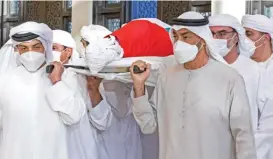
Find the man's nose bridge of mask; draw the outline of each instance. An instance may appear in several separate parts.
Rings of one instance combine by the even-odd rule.
[[[234,36],[232,40],[234,43],[234,44],[238,44],[239,40],[239,34],[236,32],[234,32]]]
[[[236,35],[238,35],[235,31],[232,36],[230,38],[226,39],[227,41],[227,47],[230,49],[234,47],[238,42],[238,39],[236,42]]]

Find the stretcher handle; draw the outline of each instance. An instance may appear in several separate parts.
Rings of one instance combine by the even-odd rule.
[[[133,71],[135,74],[139,74],[145,72],[146,70],[146,68],[143,69],[145,70],[140,70],[140,68],[136,65],[135,66],[134,64]],[[46,73],[52,73],[54,68],[54,65],[50,65],[46,66]],[[86,69],[86,68],[79,66],[65,65],[64,66],[65,68],[69,68],[70,67],[80,69]]]
[[[145,70],[140,70],[140,68],[136,65],[134,65],[133,70],[134,74],[140,74],[146,71],[146,68],[143,69]]]

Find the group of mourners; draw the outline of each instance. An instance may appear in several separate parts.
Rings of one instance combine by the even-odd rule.
[[[261,15],[244,15],[241,21],[228,14],[219,14],[207,18],[196,12],[190,10],[173,19],[169,25],[157,19],[143,18],[132,20],[113,32],[100,25],[84,26],[81,31],[81,46],[76,47],[76,43],[70,33],[60,30],[51,30],[46,24],[34,22],[26,22],[11,29],[8,42],[0,49],[0,159],[273,159],[273,48],[273,20]]]

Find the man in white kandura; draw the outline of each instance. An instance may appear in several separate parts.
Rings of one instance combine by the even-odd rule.
[[[47,61],[52,61],[52,41],[53,37],[52,30],[45,24],[33,22],[27,22],[11,29],[10,35],[13,45],[19,50],[18,62],[21,64],[13,70],[8,72],[0,78],[0,129],[2,132],[2,140],[0,144],[0,159],[68,159],[67,140],[67,130],[66,125],[72,125],[78,123],[85,112],[85,102],[80,92],[73,89],[72,85],[78,82],[76,78],[72,79],[63,79],[62,76],[64,69],[60,62],[52,62],[55,68],[52,73],[47,74],[45,69]]]
[[[230,15],[226,14],[221,14],[217,15],[209,17],[209,25],[216,43],[220,50],[220,54],[225,60],[229,65],[231,67],[238,71],[238,72],[244,79],[251,109],[252,120],[253,130],[256,131],[258,124],[258,87],[259,83],[260,71],[259,67],[256,62],[243,55],[246,52],[253,52],[256,50],[251,46],[252,41],[247,38],[245,34],[245,29],[241,25],[238,19]]]
[[[250,52],[245,52],[244,55],[256,61],[259,66],[261,70],[261,73],[259,81],[258,98],[258,104],[259,108],[258,117],[258,127],[255,133],[255,139],[257,147],[257,155],[258,159],[273,159],[273,106],[273,64],[272,56],[273,36],[273,21],[266,16],[257,14],[258,15],[247,15],[243,16],[242,21],[242,26],[245,28],[247,37],[250,39],[254,51]]]
[[[104,145],[109,159],[142,159],[142,154],[139,127],[136,122],[132,114],[130,107],[130,102],[128,96],[126,94],[126,90],[128,90],[128,94],[130,91],[130,87],[128,89],[126,84],[118,81],[103,81],[103,86],[105,93],[106,99],[111,106],[112,107],[113,117],[111,125],[108,130],[101,133],[103,139],[101,144]],[[87,26],[84,26],[81,31],[82,41],[84,47],[86,51],[84,56],[90,56],[93,52],[91,51],[93,45],[97,44],[97,39],[102,39],[111,33],[109,30],[102,26],[96,25],[91,25]],[[114,50],[106,50],[100,50],[104,52],[102,53],[109,51],[110,52]],[[100,43],[98,46],[106,45],[106,43]]]
[[[107,155],[104,147],[99,144],[102,139],[98,132],[104,131],[110,126],[112,117],[112,113],[111,108],[101,94],[102,89],[99,87],[101,82],[101,78],[91,77],[87,77],[84,75],[76,73],[72,75],[77,76],[80,85],[75,85],[75,89],[79,90],[84,98],[86,103],[86,112],[80,122],[69,127],[68,128],[68,137],[69,159],[105,159]],[[63,64],[73,65],[77,65],[77,60],[80,60],[78,52],[76,50],[76,43],[71,34],[65,31],[59,30],[53,30],[53,56],[55,61],[59,61]],[[66,72],[73,72],[74,70],[70,68],[66,68]],[[71,76],[66,78],[72,78]]]
[[[159,159],[179,159],[183,158],[188,159],[256,159],[256,154],[251,119],[250,108],[243,78],[234,70],[225,64],[225,62],[219,54],[208,25],[208,20],[199,13],[195,12],[185,12],[173,21],[173,28],[170,34],[174,39],[174,54],[179,64],[171,68],[165,73],[158,78],[158,82],[150,102],[148,100],[148,92],[145,91],[144,82],[149,77],[150,69],[150,65],[142,61],[138,61],[132,64],[131,70],[131,74],[134,81],[133,102],[133,112],[135,117],[143,132],[147,134],[154,132],[158,127],[159,135]],[[146,67],[145,73],[137,74],[133,74],[133,66],[138,65],[143,71]]]

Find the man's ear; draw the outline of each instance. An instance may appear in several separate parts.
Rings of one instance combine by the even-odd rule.
[[[269,34],[265,34],[265,39],[266,37],[267,41],[271,41],[271,38]]]

